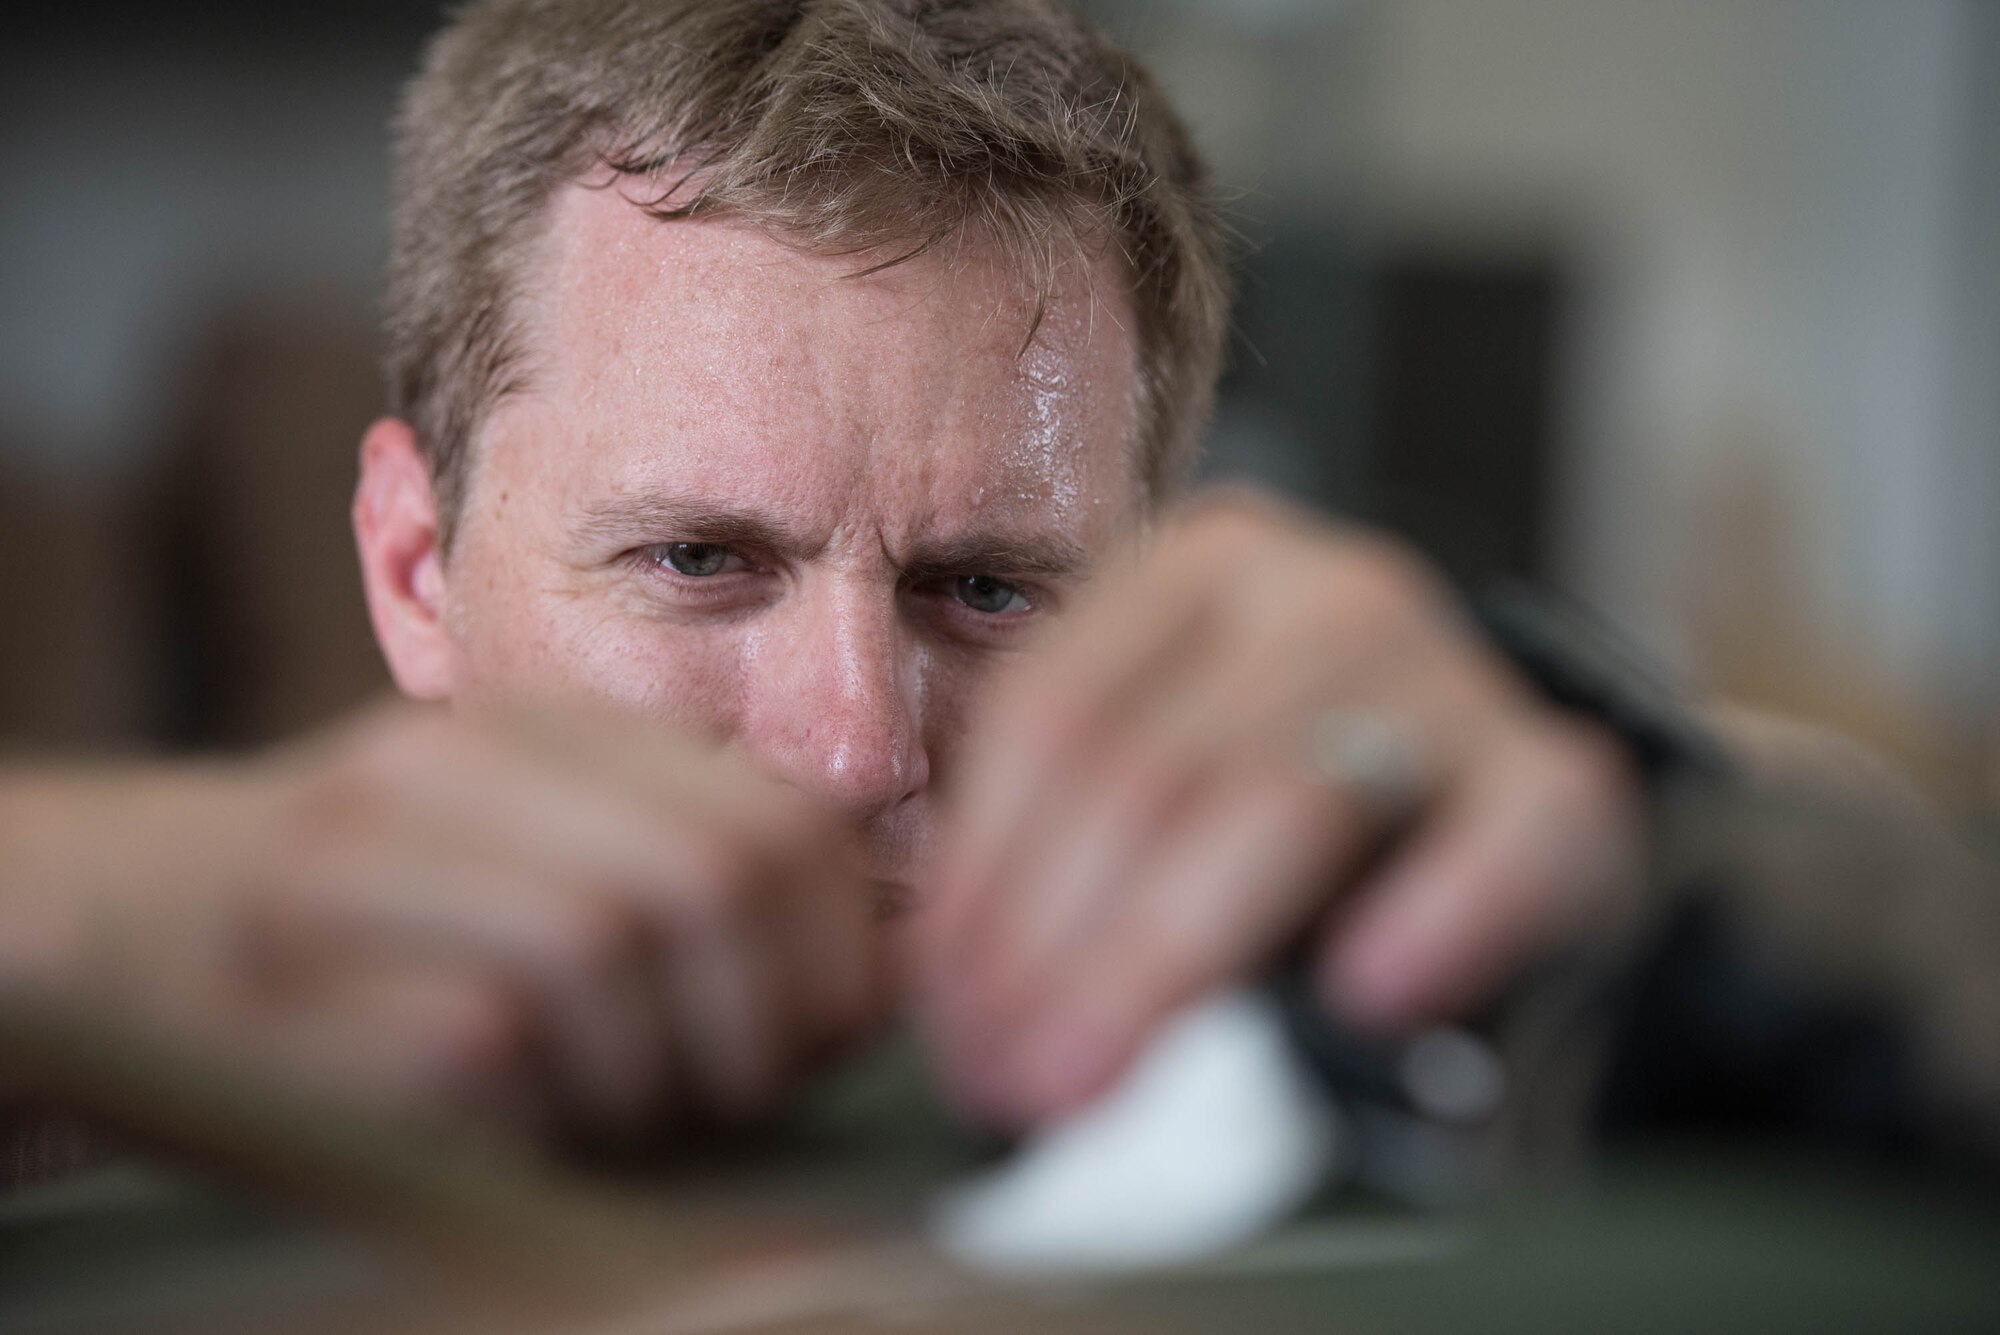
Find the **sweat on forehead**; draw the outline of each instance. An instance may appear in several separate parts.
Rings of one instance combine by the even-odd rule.
[[[400,113],[384,359],[392,414],[409,422],[430,470],[447,547],[486,415],[518,385],[522,261],[541,241],[553,199],[582,173],[608,169],[642,182],[656,212],[745,217],[820,254],[879,250],[889,259],[975,233],[996,239],[1030,271],[1100,245],[1123,268],[1141,381],[1140,462],[1149,497],[1164,496],[1186,477],[1220,369],[1229,293],[1221,223],[1186,131],[1140,63],[1060,0],[960,0],[948,5],[842,0],[467,0],[430,46]]]
[[[1067,268],[1045,302],[999,250],[966,242],[869,274],[864,259],[810,255],[729,217],[661,222],[632,204],[620,190],[576,186],[557,197],[544,243],[523,274],[522,395],[595,415],[606,409],[648,415],[631,424],[692,426],[688,413],[729,411],[722,428],[788,436],[803,428],[873,432],[911,440],[927,422],[973,428],[1043,457],[1062,445],[1079,409],[1131,411],[1138,375],[1116,272]],[[809,404],[818,421],[799,420]]]
[[[603,466],[585,473],[552,467],[567,485],[703,491],[715,497],[752,488],[764,498],[805,490],[826,503],[840,488],[899,487],[906,519],[913,486],[937,508],[1057,511],[1095,505],[1123,512],[1140,501],[1136,356],[1116,270],[1066,269],[1045,304],[998,250],[964,243],[872,273],[854,258],[811,255],[727,216],[669,221],[649,215],[617,189],[578,185],[557,196],[542,246],[523,272],[521,388],[495,408],[482,447],[544,452],[580,449],[585,436]],[[466,500],[476,511],[487,488],[476,475]]]

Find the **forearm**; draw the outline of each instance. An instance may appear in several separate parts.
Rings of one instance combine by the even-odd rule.
[[[216,885],[241,873],[246,852],[242,821],[217,821],[216,812],[226,806],[247,808],[255,802],[258,785],[220,765],[132,763],[99,767],[0,769],[0,986],[31,986],[66,980],[86,956],[95,926],[122,914],[170,902],[191,886]]]
[[[1737,766],[1738,782],[1698,834],[1714,854],[1680,885],[1681,904],[1655,956],[1635,1029],[1649,1062],[1665,1056],[1685,1083],[1715,1082],[1717,1099],[1777,1110],[1776,1115],[1840,1119],[1865,1106],[1877,1120],[1900,1119],[1921,1136],[2000,1154],[2000,906],[1993,868],[1936,805],[1881,759],[1836,733],[1732,709],[1715,717]],[[1651,1076],[1628,1061],[1625,1072],[1645,1094],[1669,1105],[1702,1092],[1666,1088],[1675,1077]]]
[[[1832,731],[1734,709],[1718,714],[1720,728],[1740,766],[1743,788],[1725,859],[1733,892],[1752,921],[1806,964],[1838,984],[1907,994],[1929,991],[1946,976],[1993,972],[2000,960],[1992,866],[1942,808],[1878,755]]]
[[[133,764],[92,768],[14,767],[0,770],[0,1006],[19,1007],[37,994],[74,992],[89,986],[92,930],[119,902],[143,897],[189,874],[211,874],[222,845],[198,818],[198,808],[214,798],[215,779],[203,772]],[[20,1067],[20,1053],[0,1052],[0,1192],[51,1181],[103,1161],[110,1149],[104,1137],[78,1117],[43,1104],[47,1092]]]

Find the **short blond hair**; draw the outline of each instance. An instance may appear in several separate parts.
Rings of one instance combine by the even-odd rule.
[[[387,372],[393,412],[412,423],[433,473],[447,542],[469,485],[471,445],[491,405],[523,384],[528,365],[513,312],[520,277],[558,189],[601,167],[649,179],[652,211],[664,218],[728,214],[814,253],[865,255],[878,268],[972,234],[997,244],[1046,290],[1061,260],[1113,246],[1123,259],[1137,329],[1140,478],[1153,498],[1173,489],[1190,470],[1220,376],[1229,294],[1223,230],[1189,135],[1144,68],[1078,15],[1054,0],[472,0],[434,40],[402,106],[388,304]]]

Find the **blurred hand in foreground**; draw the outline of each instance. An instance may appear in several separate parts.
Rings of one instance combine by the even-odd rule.
[[[962,753],[928,901],[908,925],[919,1002],[954,1090],[986,1117],[1029,1124],[1073,1107],[1110,1082],[1170,1014],[1207,991],[1253,976],[1302,943],[1326,1004],[1349,1023],[1391,1028],[1465,1013],[1547,949],[1589,929],[1634,860],[1637,796],[1616,741],[1544,705],[1468,627],[1423,563],[1379,538],[1324,526],[1270,502],[1223,497],[1163,525],[1146,556],[1104,573],[1057,631],[990,684]],[[0,983],[51,986],[155,1016],[344,1095],[423,1115],[498,1120],[543,1137],[642,1138],[676,1115],[743,1114],[765,1107],[818,1057],[871,1031],[884,1010],[882,942],[862,840],[833,813],[725,751],[637,721],[587,716],[450,714],[403,705],[256,762],[0,780],[0,883],[8,894]]]
[[[1051,644],[1021,661],[987,698],[965,755],[913,957],[940,1060],[959,1099],[984,1116],[1019,1126],[1056,1116],[1102,1090],[1174,1011],[1210,990],[1253,975],[1303,939],[1316,986],[1332,1012],[1353,1025],[1389,1029],[1465,1014],[1545,950],[1583,931],[1616,899],[1637,854],[1637,796],[1624,754],[1611,736],[1547,707],[1469,627],[1424,564],[1380,537],[1327,527],[1269,502],[1233,496],[1214,499],[1163,526],[1145,559],[1105,575]]]
[[[752,773],[729,754],[641,724],[588,717],[471,719],[397,705],[260,761],[225,766],[0,779],[9,938],[0,948],[0,980],[132,1010],[342,1096],[417,1117],[496,1122],[533,1135],[633,1140],[678,1115],[728,1116],[760,1110],[818,1053],[870,1028],[882,1008],[877,932],[862,852],[853,837],[788,788]]]

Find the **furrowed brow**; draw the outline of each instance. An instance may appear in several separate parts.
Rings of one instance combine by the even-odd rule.
[[[974,534],[925,546],[914,552],[905,567],[906,577],[921,579],[978,574],[1059,580],[1080,577],[1088,571],[1089,557],[1080,544],[1056,535],[1015,536],[991,534]]]
[[[652,542],[692,542],[745,547],[789,553],[798,546],[796,537],[776,522],[753,513],[690,498],[654,495],[626,495],[593,503],[582,511],[576,526],[580,537],[593,544],[609,545]]]

